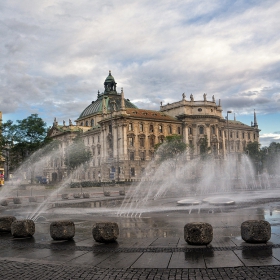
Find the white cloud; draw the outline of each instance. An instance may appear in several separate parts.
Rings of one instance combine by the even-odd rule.
[[[280,143],[280,133],[278,132],[276,133],[269,133],[260,135],[260,142],[262,146],[262,147],[266,146],[270,146],[268,145],[272,142],[275,142]]]
[[[104,79],[111,69],[119,88],[124,87],[125,97],[135,101],[136,105],[151,109],[158,109],[161,101],[165,103],[180,100],[184,91],[188,97],[192,92],[197,100],[205,92],[210,96],[215,95],[216,100],[221,99],[225,110],[230,107],[241,114],[247,114],[255,109],[261,114],[280,111],[280,41],[279,36],[280,16],[280,4],[276,1],[203,1],[132,1],[83,0],[79,1],[45,0],[29,0],[25,1],[11,0],[0,3],[0,35],[2,39],[0,63],[0,90],[9,95],[6,99],[1,93],[0,100],[4,114],[12,113],[23,109],[30,112],[37,106],[43,109],[44,118],[52,119],[56,115],[61,114],[65,120],[70,111],[69,118],[78,117],[82,110],[96,98],[97,89],[102,91]]]

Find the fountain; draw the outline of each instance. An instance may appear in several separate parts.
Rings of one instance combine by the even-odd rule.
[[[118,199],[122,200],[122,204],[118,207],[114,202],[114,195],[103,197],[104,201],[113,201],[108,206],[95,208],[88,207],[76,209],[79,199],[71,199],[64,191],[72,180],[71,176],[65,177],[56,188],[50,191],[43,190],[39,191],[31,190],[31,196],[40,194],[44,201],[37,199],[9,208],[2,207],[2,213],[7,209],[8,215],[14,214],[20,218],[32,220],[37,223],[49,223],[58,216],[77,217],[81,220],[92,218],[103,221],[103,217],[113,221],[119,220],[125,225],[128,219],[133,226],[123,230],[123,234],[130,237],[139,235],[138,230],[149,227],[152,222],[151,216],[161,219],[168,219],[169,223],[180,229],[182,221],[170,218],[188,214],[197,216],[200,221],[204,220],[206,215],[217,213],[223,213],[233,208],[235,212],[240,208],[250,206],[252,202],[261,198],[266,202],[272,202],[277,190],[271,188],[271,179],[266,173],[256,177],[249,159],[247,155],[242,155],[237,162],[234,158],[226,160],[219,160],[212,158],[202,160],[198,159],[184,162],[171,172],[170,162],[166,161],[160,164],[154,174],[145,174],[142,181],[126,189],[125,195],[118,193]],[[20,191],[21,180],[5,185],[0,192],[0,199],[8,199]],[[34,166],[39,171],[33,175],[41,174],[46,158],[58,152],[53,150],[48,156],[40,157],[33,167],[29,165],[30,171]],[[174,234],[174,229],[170,228],[168,224],[163,223],[167,230],[155,234]],[[17,178],[23,175],[23,171],[28,169],[23,165],[18,171]],[[79,167],[73,173],[73,177],[77,175],[84,167]],[[147,236],[156,233],[143,230],[142,235]],[[97,205],[96,198],[90,197],[91,205]],[[61,208],[54,207],[58,200]],[[147,170],[152,170],[148,165]],[[66,194],[68,199],[64,199]],[[86,193],[85,197],[90,196]]]

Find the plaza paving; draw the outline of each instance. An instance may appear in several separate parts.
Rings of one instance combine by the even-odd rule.
[[[198,211],[194,209],[191,213],[180,207],[178,211],[170,211],[158,213],[148,213],[138,218],[117,217],[114,212],[102,212],[102,209],[58,208],[52,209],[43,214],[36,224],[36,231],[33,238],[18,239],[4,233],[0,234],[0,279],[279,279],[280,271],[280,222],[279,215],[280,203],[276,201],[269,203],[249,204],[243,208],[222,209],[216,208],[211,211]],[[250,219],[265,219],[271,223],[272,236],[268,244],[247,244],[240,238],[240,226],[241,222]],[[214,233],[214,238],[209,246],[192,246],[187,244],[183,237],[183,228],[184,224],[192,221],[206,221],[213,225]],[[120,228],[120,236],[117,243],[107,244],[101,244],[94,241],[91,234],[91,229],[94,222],[103,220],[117,221]],[[49,234],[49,225],[51,221],[70,218],[75,222],[76,234],[73,241],[53,241]],[[29,210],[24,207],[7,206],[9,207],[0,209],[2,215],[14,214],[18,218],[23,218]],[[174,202],[170,199],[162,202],[168,205]]]

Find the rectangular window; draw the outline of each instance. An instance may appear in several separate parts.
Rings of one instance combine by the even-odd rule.
[[[130,152],[130,160],[133,161],[134,161],[134,152]]]
[[[159,133],[162,133],[163,129],[162,131],[162,125],[159,125]]]
[[[129,123],[128,128],[129,131],[132,131],[133,130],[133,126],[132,123]]]
[[[150,125],[150,132],[154,132],[154,130],[153,125]]]
[[[152,136],[150,139],[150,146],[153,147],[154,147],[155,143],[154,142],[154,138]]]
[[[131,171],[131,176],[133,176],[134,178],[135,174],[135,168],[133,167],[131,167],[130,173]]]
[[[140,153],[140,159],[141,161],[145,161],[145,152],[143,151],[141,152]]]
[[[145,139],[144,138],[140,138],[139,140],[140,144],[140,147],[144,147]]]
[[[143,132],[144,128],[143,130],[143,126],[142,122],[139,126],[140,133],[141,132]]]
[[[179,126],[178,129],[178,134],[181,134],[181,130]]]
[[[128,140],[129,146],[134,146],[134,142],[133,139],[134,141],[133,137],[129,137]]]
[[[239,132],[236,132],[236,137],[239,138]]]

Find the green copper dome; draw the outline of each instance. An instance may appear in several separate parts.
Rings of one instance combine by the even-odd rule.
[[[113,110],[120,110],[121,106],[121,94],[116,91],[116,83],[114,78],[111,74],[111,71],[109,71],[109,74],[104,83],[104,93],[100,93],[98,92],[97,100],[92,102],[89,106],[86,107],[77,120],[79,120],[98,113],[102,113],[102,109],[103,99],[105,99],[105,101],[106,111],[109,112]],[[138,108],[132,103],[131,103],[129,99],[124,99],[125,103],[125,108]],[[113,109],[112,103],[113,104],[115,104]]]

